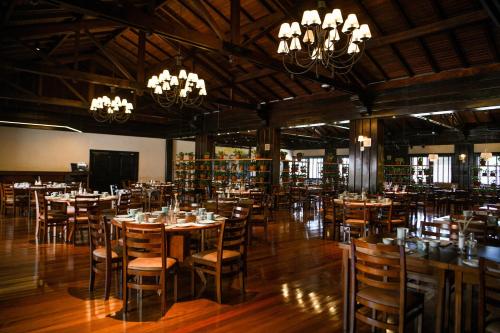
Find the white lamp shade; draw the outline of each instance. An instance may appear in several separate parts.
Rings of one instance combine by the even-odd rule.
[[[369,39],[372,37],[370,29],[368,25],[369,24],[362,24],[359,28],[360,39],[364,41]]]
[[[333,51],[334,49],[334,42],[331,40],[330,39],[326,39],[324,43],[324,50],[329,51]]]
[[[301,34],[301,30],[299,22],[293,22],[291,25],[291,35],[294,37],[300,36]]]
[[[353,43],[350,43],[348,49],[347,53],[349,54],[358,53],[360,52],[360,50],[357,44]]]
[[[438,154],[429,154],[428,156],[428,160],[432,162],[436,162],[438,160],[439,156]]]
[[[358,142],[362,142],[363,141],[365,137],[363,135],[359,135],[358,138]]]
[[[172,76],[170,82],[170,86],[178,86],[179,84],[179,82],[177,76]]]
[[[287,42],[285,40],[281,40],[278,47],[277,53],[280,54],[288,54],[289,51],[288,48]]]
[[[160,94],[162,93],[162,89],[161,86],[158,85],[158,87],[157,85],[154,91],[155,94]]]
[[[298,37],[293,37],[290,44],[290,50],[294,51],[297,50],[301,50],[301,45],[300,41]]]
[[[310,13],[310,24],[313,25],[319,25],[321,24],[321,20],[319,14],[317,10],[311,10]]]
[[[306,10],[306,12],[305,10],[302,17],[301,24],[302,26],[306,26],[307,27],[310,23],[310,11]]]
[[[165,80],[169,81],[170,79],[170,74],[168,70],[166,68],[162,73],[164,77]]]
[[[125,114],[131,114],[131,110],[127,108],[126,110],[125,108]]]
[[[181,80],[186,80],[187,78],[187,74],[186,70],[182,69],[181,69],[179,73],[178,79]]]
[[[326,30],[332,29],[336,27],[336,23],[334,17],[332,13],[327,13],[324,18],[322,27],[325,31]]]
[[[121,104],[122,107],[126,107],[128,103],[128,101],[126,99],[122,99]]]
[[[192,82],[197,82],[198,78],[198,75],[196,73],[192,73],[192,72],[188,74],[187,81]]]
[[[360,43],[361,41],[360,34],[360,30],[358,29],[354,29],[352,32],[352,36],[351,43]]]
[[[110,108],[108,108],[107,111],[108,114],[113,114],[113,110]]]
[[[483,152],[480,154],[480,158],[484,160],[489,160],[493,156],[491,152]]]
[[[303,38],[303,42],[307,44],[313,44],[315,40],[314,33],[312,30],[306,30]]]
[[[312,53],[311,58],[312,59],[320,59],[318,60],[322,59],[322,54],[321,49],[320,51],[317,47],[315,48],[314,49]]]
[[[162,90],[166,91],[170,90],[170,86],[168,82],[166,81],[164,82],[163,82],[162,86]]]
[[[148,81],[147,86],[149,88],[154,88],[154,83],[153,85],[151,77]]]
[[[133,110],[134,108],[132,103],[128,103],[126,107],[127,110]]]
[[[344,33],[352,31],[354,29],[359,27],[359,24],[357,18],[355,14],[349,14],[343,26],[342,31]]]
[[[161,83],[162,82],[165,80],[165,76],[164,76],[163,72],[159,74],[158,79]]]
[[[155,75],[154,75],[151,77],[152,85],[155,86],[159,83],[159,80],[157,76]]]
[[[201,89],[205,88],[205,83],[203,79],[199,79],[196,84],[196,88]]]
[[[185,89],[181,89],[179,94],[181,98],[182,97],[186,97],[187,95],[187,91]]]
[[[206,90],[207,89],[204,88],[200,89],[199,94],[201,96],[206,96],[207,94]]]
[[[292,33],[291,28],[289,23],[283,23],[280,27],[279,33],[278,36],[279,39],[286,39],[291,37],[292,35]]]
[[[334,9],[332,12],[332,14],[334,21],[337,26],[343,23],[343,21],[342,14],[340,9]]]
[[[328,39],[333,42],[333,41],[337,41],[340,40],[340,36],[337,29],[333,29],[329,32],[329,36]]]

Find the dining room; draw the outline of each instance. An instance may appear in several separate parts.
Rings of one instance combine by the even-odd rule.
[[[0,319],[0,332],[234,332],[238,330],[253,332],[500,332],[500,7],[495,0],[358,0],[354,1],[238,0],[105,1],[13,0],[0,2]]]

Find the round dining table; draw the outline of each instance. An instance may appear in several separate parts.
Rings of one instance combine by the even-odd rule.
[[[334,199],[335,204],[337,204],[342,205],[344,202],[349,205],[356,206],[362,206],[366,204],[366,207],[374,208],[391,206],[390,205],[392,204],[392,200],[387,201],[381,201],[375,200],[377,201],[368,200],[364,201],[354,200],[346,200],[338,198]]]
[[[45,198],[48,202],[65,203],[69,205],[74,204],[76,200],[76,198],[71,196],[45,196]],[[101,196],[99,197],[99,201],[114,201],[118,200],[119,197],[116,195],[110,195],[106,196]],[[78,198],[84,200],[94,200],[94,196],[89,194],[89,198],[87,199],[84,198],[85,194]]]

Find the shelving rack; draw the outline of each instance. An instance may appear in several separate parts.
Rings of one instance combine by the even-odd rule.
[[[396,164],[385,164],[384,167],[384,178],[385,182],[389,182],[395,185],[403,186],[404,185],[409,185],[418,184],[416,185],[433,184],[433,165],[413,164],[408,165]]]
[[[323,184],[326,186],[332,187],[340,191],[342,191],[347,188],[348,184],[349,168],[349,164],[330,161],[324,161],[323,164],[322,176],[323,180]]]

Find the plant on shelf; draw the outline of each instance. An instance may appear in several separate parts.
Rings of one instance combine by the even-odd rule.
[[[424,175],[428,175],[427,176],[431,174],[431,169],[430,168],[426,168],[425,170],[424,168]]]
[[[209,153],[211,152],[206,152],[203,154],[203,158],[206,159],[210,159],[211,154]]]
[[[178,160],[183,160],[184,158],[184,153],[182,152],[180,152],[177,154]]]
[[[225,157],[225,155],[224,151],[221,150],[217,152],[217,154],[219,159],[224,159]]]
[[[296,156],[297,161],[301,162],[300,161],[302,160],[303,154],[304,153],[297,153]]]
[[[481,166],[486,166],[486,160],[482,158],[480,158],[480,162],[479,160]]]
[[[480,184],[479,177],[477,176],[473,176],[471,179],[474,187],[475,185],[476,187],[480,186]]]
[[[267,166],[266,163],[262,162],[261,164],[260,162],[259,169],[261,171],[265,171],[267,170]]]
[[[490,171],[490,177],[495,177],[495,172],[494,171]]]
[[[242,151],[237,149],[238,150],[234,150],[233,152],[235,159],[241,159],[242,155]]]
[[[329,163],[333,163],[335,158],[335,155],[331,153],[330,153],[326,155],[326,162]]]
[[[188,159],[191,160],[193,160],[195,155],[194,152],[190,152],[186,155],[188,155]]]
[[[261,153],[255,150],[253,150],[253,155],[255,159],[257,159],[261,158],[262,154],[261,156]]]
[[[256,171],[257,163],[258,162],[253,161],[252,160],[249,164],[248,170],[251,171]]]
[[[280,159],[282,160],[286,160],[287,152],[285,151],[280,151]]]
[[[213,167],[215,171],[219,170],[220,168],[220,161],[216,160],[215,162],[214,160],[214,167]]]
[[[244,163],[241,163],[241,161],[238,165],[238,170],[241,172],[245,171],[244,170]]]
[[[220,161],[220,168],[218,168],[222,171],[226,171],[227,164],[226,161]]]
[[[418,157],[417,161],[417,165],[420,166],[424,165],[423,164],[423,158],[422,157]]]

